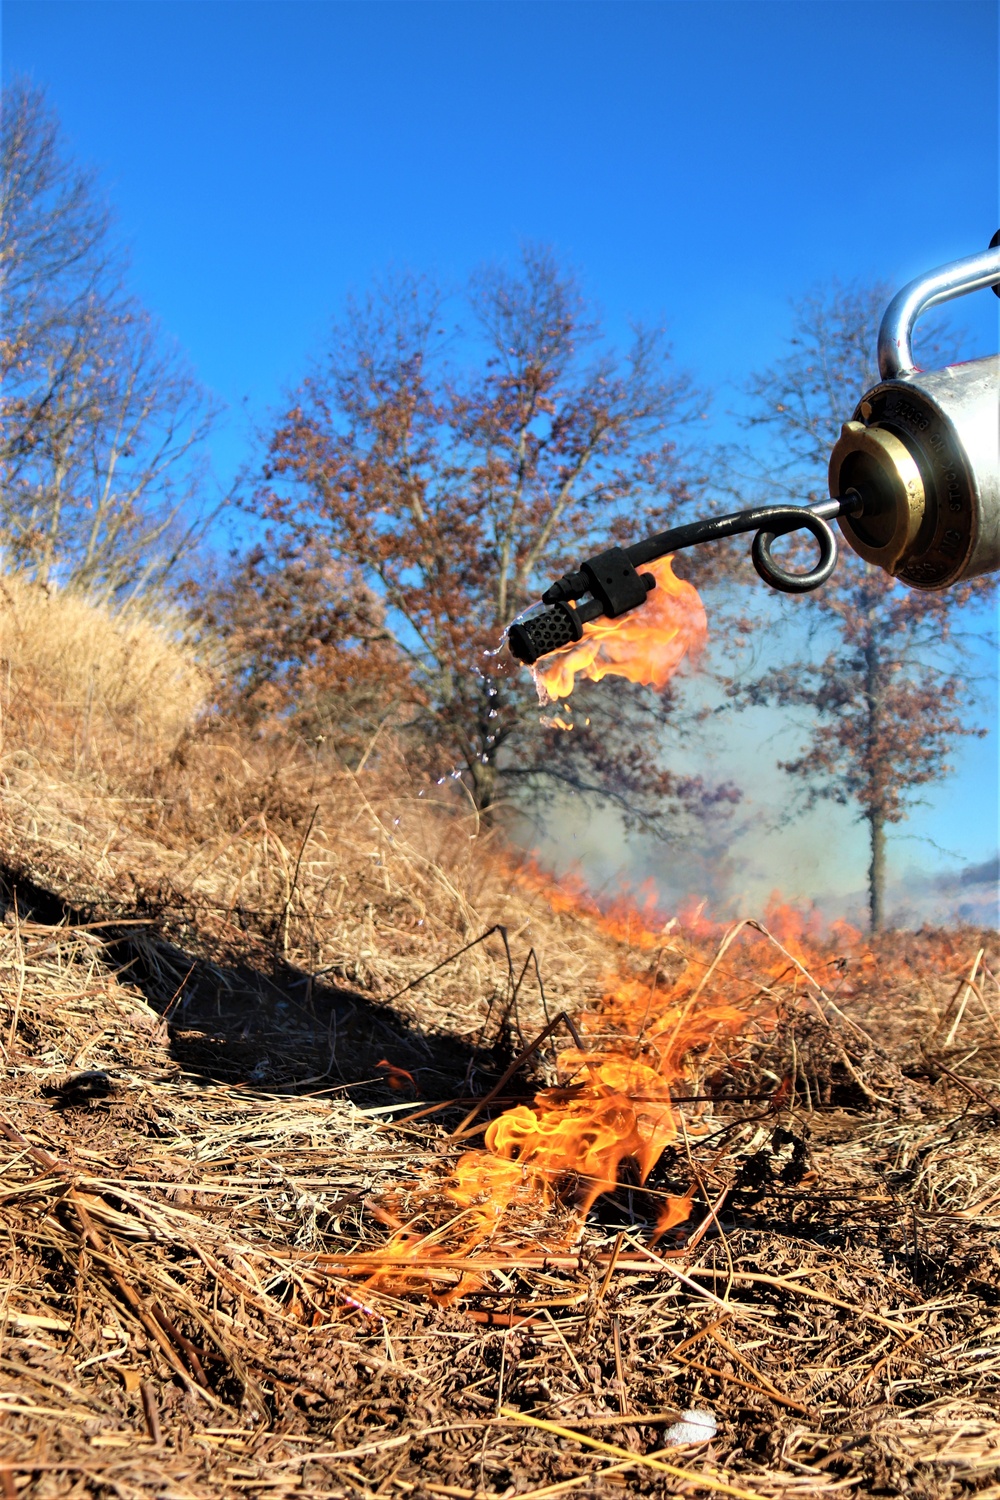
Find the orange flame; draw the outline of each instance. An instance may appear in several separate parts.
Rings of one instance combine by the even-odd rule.
[[[416,1082],[412,1073],[391,1063],[386,1058],[376,1064],[377,1069],[385,1073],[387,1082],[390,1088],[397,1091],[405,1087],[416,1089]]]
[[[772,900],[762,922],[717,923],[700,906],[664,924],[648,892],[641,908],[624,896],[604,911],[578,879],[556,881],[531,859],[509,875],[568,919],[596,927],[621,944],[620,971],[606,980],[600,1005],[577,1019],[581,1045],[564,1048],[556,1060],[556,1083],[489,1122],[482,1149],[465,1150],[446,1179],[429,1176],[416,1185],[415,1214],[407,1223],[387,1203],[373,1209],[391,1235],[379,1251],[358,1257],[354,1273],[375,1289],[424,1294],[440,1305],[451,1303],[487,1284],[493,1264],[525,1249],[550,1253],[572,1246],[597,1198],[616,1189],[625,1163],[632,1162],[640,1185],[683,1128],[675,1090],[678,1079],[706,1079],[710,1096],[715,1058],[722,1054],[738,1069],[731,1045],[749,1026],[770,1029],[776,1019],[774,994],[810,995],[848,960],[855,973],[871,972],[875,959],[858,932],[841,923],[825,927],[817,913]],[[685,1192],[660,1195],[651,1243],[689,1218],[694,1201],[694,1184]],[[702,1097],[685,1103],[684,1132],[690,1136],[712,1128],[710,1099]],[[661,962],[667,949],[684,964],[672,982],[662,979]],[[789,1080],[781,1080],[772,1099],[781,1099]],[[351,1258],[336,1261],[341,1273],[351,1269]]]
[[[563,874],[557,881],[543,869],[532,854],[514,863],[500,858],[507,872],[523,890],[539,894],[553,912],[575,915],[616,941],[641,952],[649,952],[662,945],[665,931],[677,923],[665,923],[657,909],[659,896],[652,881],[648,881],[636,890],[622,891],[603,906],[599,906],[580,877],[572,872]]]
[[[438,1193],[449,1207],[443,1223],[425,1233],[415,1227],[421,1218],[404,1224],[387,1212],[378,1215],[395,1230],[381,1251],[365,1258],[372,1287],[423,1292],[442,1306],[481,1287],[491,1265],[486,1243],[496,1252],[505,1237],[527,1230],[537,1245],[540,1217],[564,1204],[573,1210],[560,1236],[552,1226],[546,1241],[565,1247],[577,1236],[587,1214],[601,1195],[616,1190],[624,1162],[633,1161],[641,1186],[681,1128],[670,1088],[684,1074],[687,1058],[744,1029],[749,1012],[725,1001],[703,999],[699,982],[706,966],[693,956],[674,983],[658,990],[657,964],[651,976],[620,975],[610,983],[599,1009],[579,1019],[583,1045],[564,1048],[556,1060],[557,1085],[538,1091],[532,1102],[508,1109],[487,1125],[483,1149],[464,1152],[446,1181],[425,1181],[418,1196],[429,1206]],[[665,1195],[654,1232],[657,1238],[689,1217],[694,1195]],[[553,885],[554,904],[572,911],[573,898]],[[448,1291],[434,1290],[451,1265],[454,1283]],[[532,884],[541,889],[542,872],[535,865]],[[481,1274],[467,1263],[471,1255],[483,1265]],[[646,937],[649,930],[634,920],[631,927]],[[699,1129],[696,1121],[688,1121],[688,1134]]]
[[[559,649],[531,668],[541,703],[545,704],[570,697],[577,675],[598,682],[608,675],[622,676],[638,684],[661,690],[677,670],[686,654],[695,658],[707,639],[707,622],[703,604],[694,586],[674,575],[671,556],[647,565],[657,584],[641,607],[615,619],[600,619],[585,626],[583,639]]]

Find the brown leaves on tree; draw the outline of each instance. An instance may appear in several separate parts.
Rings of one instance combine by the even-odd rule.
[[[272,537],[251,550],[223,582],[205,592],[198,607],[200,623],[225,641],[225,677],[220,707],[263,735],[290,731],[313,745],[328,742],[331,749],[343,754],[360,753],[388,714],[414,701],[413,684],[385,626],[383,605],[352,569],[333,559],[321,541],[300,545]]]
[[[527,249],[516,271],[489,268],[473,280],[469,300],[473,328],[462,339],[444,333],[444,305],[429,283],[408,276],[388,282],[350,309],[323,362],[302,385],[270,439],[266,469],[253,502],[291,560],[321,543],[352,587],[367,588],[383,610],[386,646],[407,678],[407,720],[441,775],[458,768],[479,809],[489,809],[513,789],[566,786],[589,796],[611,795],[627,811],[655,820],[705,790],[674,781],[657,761],[657,736],[673,702],[618,683],[604,686],[591,733],[563,737],[542,727],[531,679],[499,648],[503,630],[553,576],[615,538],[633,539],[670,523],[691,497],[673,435],[697,405],[688,380],[672,373],[661,335],[639,330],[624,358],[608,352],[573,280],[544,250]],[[467,361],[463,368],[445,357],[457,348]]]

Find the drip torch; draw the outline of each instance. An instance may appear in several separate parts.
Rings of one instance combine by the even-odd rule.
[[[773,588],[788,593],[807,593],[830,579],[839,556],[832,520],[855,552],[910,587],[933,591],[1000,568],[1000,354],[932,371],[918,371],[910,348],[915,322],[926,309],[987,286],[1000,296],[1000,231],[986,251],[943,266],[909,283],[889,302],[878,333],[879,383],[863,395],[832,451],[829,466],[829,499],[812,504],[762,506],[673,528],[626,547],[611,547],[551,584],[542,595],[543,610],[529,611],[511,626],[507,637],[513,656],[528,664],[582,637],[584,625],[604,615],[613,619],[643,605],[656,580],[637,569],[666,554],[738,534],[754,532],[750,555],[758,575]],[[818,545],[819,558],[807,572],[787,571],[771,553],[776,538],[800,529],[809,531]]]

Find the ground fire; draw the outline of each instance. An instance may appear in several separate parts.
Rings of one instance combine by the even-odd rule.
[[[737,1051],[769,1037],[783,1014],[840,1013],[826,987],[832,974],[842,987],[847,963],[861,975],[875,962],[858,932],[842,922],[826,927],[817,915],[773,900],[764,921],[718,925],[695,908],[670,921],[656,918],[652,892],[642,904],[624,896],[602,910],[578,881],[556,881],[530,860],[516,877],[555,910],[596,924],[622,945],[620,970],[607,976],[600,1003],[569,1025],[571,1041],[554,1056],[555,1081],[525,1101],[472,1128],[479,1107],[451,1134],[452,1143],[484,1130],[483,1148],[465,1151],[445,1178],[436,1172],[371,1210],[391,1232],[383,1247],[329,1263],[342,1274],[359,1276],[372,1292],[421,1294],[444,1306],[480,1290],[494,1268],[516,1264],[527,1248],[557,1256],[578,1246],[589,1213],[600,1198],[631,1181],[643,1199],[644,1243],[651,1248],[689,1219],[701,1185],[696,1171],[675,1191],[648,1187],[649,1176],[668,1147],[697,1140],[712,1129],[712,1076],[734,1064]],[[760,1102],[778,1103],[795,1088],[791,1078],[775,1077]]]

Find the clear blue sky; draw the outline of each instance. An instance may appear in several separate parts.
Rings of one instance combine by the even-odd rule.
[[[726,386],[769,357],[787,325],[787,300],[817,281],[858,276],[896,281],[985,245],[997,224],[997,11],[994,4],[947,0],[642,3],[296,3],[4,0],[3,64],[45,84],[78,153],[98,166],[132,248],[136,287],[188,350],[202,379],[234,408],[246,397],[257,412],[297,378],[347,292],[393,261],[459,281],[481,259],[512,254],[523,237],[547,241],[578,266],[613,330],[624,334],[629,317],[667,321],[679,360],[709,386]],[[981,341],[991,339],[995,309],[985,295],[962,310]]]
[[[918,272],[985,246],[1000,221],[997,181],[997,6],[978,0],[789,0],[666,0],[662,3],[475,3],[315,3],[4,0],[3,70],[27,73],[47,89],[78,155],[97,166],[132,250],[135,288],[186,349],[199,376],[231,409],[230,425],[215,447],[222,479],[244,455],[244,411],[258,420],[300,376],[347,292],[391,264],[431,270],[457,285],[480,260],[514,254],[524,237],[548,242],[577,267],[613,333],[625,335],[630,316],[668,324],[678,361],[715,392],[715,431],[724,432],[743,377],[778,353],[791,299],[832,276],[904,282]],[[959,783],[952,784],[941,829],[955,830],[957,808],[967,857],[985,858],[996,836]],[[996,347],[996,300],[984,293],[961,306],[972,353]],[[995,737],[988,753],[971,749],[975,783],[995,810]]]

